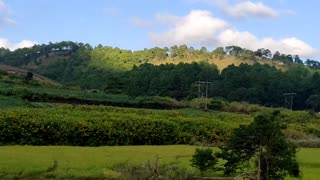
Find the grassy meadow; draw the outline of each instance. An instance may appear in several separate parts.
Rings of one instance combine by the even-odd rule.
[[[0,95],[0,107],[1,109],[5,109],[17,107],[30,107],[31,105],[30,103],[13,97],[5,96]]]
[[[158,156],[160,164],[167,164],[171,162],[178,162],[179,166],[185,168],[190,172],[197,173],[196,169],[190,166],[190,160],[193,153],[197,146],[179,145],[172,145],[168,146],[115,146],[93,147],[50,146],[4,146],[0,147],[0,178],[13,177],[17,176],[24,177],[53,177],[60,178],[67,177],[71,178],[82,177],[97,177],[104,178],[119,177],[119,173],[113,171],[113,167],[118,164],[126,162],[132,164],[142,164],[149,160],[153,161]],[[298,159],[301,165],[303,174],[303,179],[310,180],[317,180],[320,176],[320,159],[315,157],[320,157],[320,149],[315,149],[301,148],[298,153]],[[52,165],[54,161],[57,161],[57,168],[52,172],[46,172]],[[289,180],[293,178],[286,178]]]
[[[11,177],[15,175],[30,177],[45,173],[48,168],[51,167],[54,161],[58,162],[57,169],[53,172],[56,177],[108,177],[117,175],[117,172],[112,171],[112,167],[117,164],[126,162],[134,164],[142,164],[149,160],[154,160],[157,156],[161,163],[169,163],[175,161],[179,161],[181,166],[187,167],[191,170],[196,170],[189,167],[189,160],[194,152],[195,146],[180,145],[176,146],[117,146],[95,147],[83,147],[61,146],[6,146],[0,147],[0,177]]]

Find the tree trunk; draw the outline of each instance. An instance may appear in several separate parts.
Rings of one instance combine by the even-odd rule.
[[[270,159],[266,158],[266,180],[269,180],[270,179],[269,174],[269,160]]]

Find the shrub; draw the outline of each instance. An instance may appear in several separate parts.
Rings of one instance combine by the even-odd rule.
[[[211,99],[208,105],[208,108],[214,110],[223,110],[223,109],[227,104],[226,102],[220,99]]]
[[[235,112],[240,113],[249,114],[259,111],[259,106],[257,105],[250,105],[249,103],[245,102],[232,102],[230,103],[226,105],[225,105],[223,110],[229,112]]]
[[[199,121],[195,119],[184,119],[179,113],[147,111],[148,110],[134,110],[122,108],[87,106],[60,106],[51,108],[43,108],[31,109],[31,108],[1,111],[0,114],[0,144],[4,145],[9,144],[32,145],[66,145],[89,146],[116,145],[157,145],[180,144],[187,144],[193,141],[197,141],[212,144],[223,141],[228,137],[228,127],[223,125],[224,123],[212,119],[208,120],[203,119]]]
[[[301,147],[310,148],[320,148],[320,138],[311,138],[309,139],[305,139],[295,140],[291,140],[292,143]]]
[[[196,98],[190,101],[190,105],[189,106],[194,108],[205,109],[207,103],[208,106],[210,102],[210,101],[209,99],[203,98]]]
[[[137,165],[131,164],[127,162],[117,164],[113,166],[113,170],[120,173],[122,175],[122,179],[188,179],[193,176],[192,172],[188,172],[186,169],[181,167],[179,162],[176,161],[168,164],[161,164],[159,160],[160,159],[156,157],[153,161],[149,160],[143,164]]]
[[[198,169],[203,173],[205,171],[209,169],[214,169],[214,168],[218,161],[218,159],[214,154],[213,150],[209,148],[205,149],[202,149],[198,148],[195,150],[195,154],[192,156],[191,163],[192,166],[197,168]]]

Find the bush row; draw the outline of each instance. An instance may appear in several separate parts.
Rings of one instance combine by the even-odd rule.
[[[114,118],[113,115],[104,114],[102,115],[91,113],[92,118],[82,117],[76,113],[53,115],[61,112],[53,110],[46,116],[35,114],[31,111],[2,111],[0,117],[0,143],[3,145],[13,144],[26,145],[64,145],[87,146],[118,145],[159,145],[201,143],[217,143],[225,141],[228,137],[230,132],[230,128],[225,127],[225,124],[216,120],[184,120],[177,118],[177,120],[171,120],[163,118],[155,119],[148,117],[133,115],[126,115],[119,112],[118,118]],[[74,115],[74,118],[67,118]]]
[[[167,97],[151,96],[145,96],[137,97],[121,101],[110,99],[103,98],[97,99],[88,99],[80,97],[74,96],[64,97],[66,96],[56,94],[52,94],[43,92],[35,92],[29,89],[25,88],[21,88],[17,87],[19,88],[14,88],[3,90],[0,89],[0,94],[7,96],[13,96],[18,97],[25,100],[33,102],[44,102],[59,103],[76,104],[99,105],[107,105],[111,106],[130,107],[145,108],[156,109],[173,109],[182,108],[186,106],[178,101],[172,98]]]

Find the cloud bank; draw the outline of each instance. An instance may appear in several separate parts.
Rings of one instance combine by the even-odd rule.
[[[224,4],[221,6],[221,10],[226,14],[232,17],[237,18],[253,17],[262,18],[267,18],[274,17],[279,15],[279,12],[278,12],[270,7],[269,7],[265,5],[261,2],[256,2],[256,3],[249,1],[244,1],[246,2],[241,2],[233,6],[229,4]]]
[[[23,40],[17,43],[13,43],[8,40],[9,39],[0,38],[0,47],[6,48],[11,50],[15,50],[19,48],[30,47],[31,47],[36,44],[38,44],[37,42],[28,40]]]
[[[199,3],[206,4],[214,6],[217,6],[220,11],[226,15],[231,17],[234,18],[248,18],[252,17],[257,18],[262,18],[262,19],[275,17],[280,15],[281,14],[287,14],[292,15],[296,13],[290,10],[277,10],[273,8],[268,6],[261,2],[255,2],[248,0],[244,1],[238,0],[234,2],[235,1],[229,0],[186,0],[187,2],[194,3]]]
[[[260,38],[249,32],[245,31],[240,31],[222,19],[214,17],[211,12],[204,10],[193,10],[185,16],[163,15],[166,17],[159,17],[162,15],[156,15],[155,22],[159,19],[166,19],[162,22],[168,24],[169,28],[162,32],[150,32],[150,38],[155,45],[160,46],[183,45],[181,44],[212,47],[234,45],[253,50],[257,50],[259,48],[269,48],[272,52],[279,51],[288,54],[297,54],[303,57],[311,57],[319,55],[319,51],[303,41],[295,37],[290,37],[279,39],[275,39],[270,37]]]
[[[3,38],[0,38],[0,48],[4,48],[12,50],[18,49],[19,48],[30,47],[36,44],[37,44],[37,42],[29,40],[23,40],[19,42],[15,43],[11,42],[7,39]],[[16,22],[15,20],[11,18],[11,15],[10,10],[6,4],[5,4],[4,0],[0,0],[0,30],[6,25],[11,24],[15,24]]]

